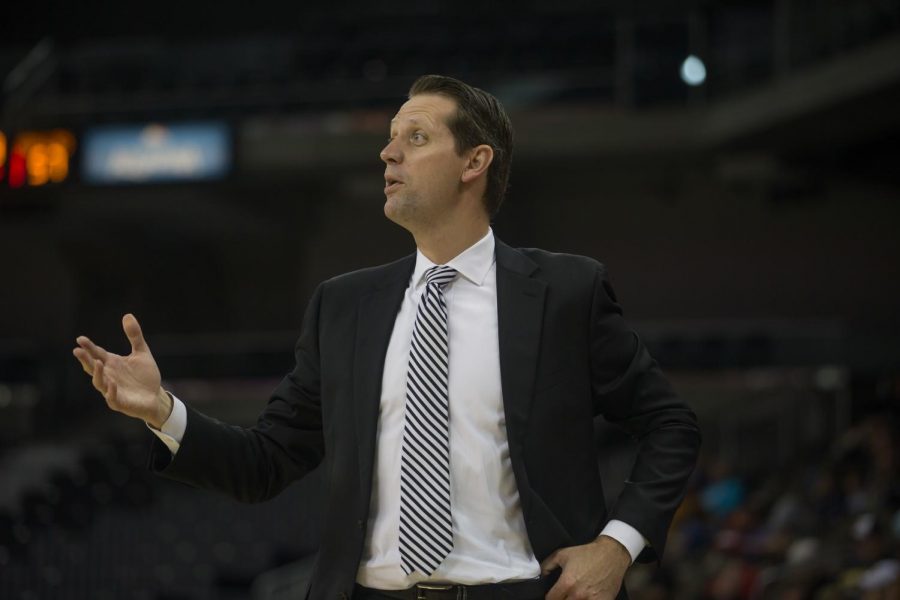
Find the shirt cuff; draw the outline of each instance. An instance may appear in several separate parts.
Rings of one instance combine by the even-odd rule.
[[[186,429],[186,420],[187,418],[185,405],[176,397],[167,391],[173,402],[172,410],[168,418],[162,425],[160,429],[157,429],[146,422],[148,428],[168,447],[173,456],[178,452],[182,438]]]
[[[624,546],[629,553],[633,563],[644,548],[648,545],[648,541],[634,528],[621,520],[612,519],[607,524],[602,531],[600,535],[604,535],[612,538]]]

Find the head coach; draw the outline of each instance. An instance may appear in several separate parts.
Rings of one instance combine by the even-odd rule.
[[[489,223],[505,197],[513,150],[513,129],[502,105],[490,94],[449,77],[430,75],[418,78],[390,125],[390,137],[380,156],[385,165],[385,216],[412,233],[417,251],[392,263],[341,275],[320,284],[309,303],[295,349],[296,365],[275,390],[253,429],[230,426],[203,415],[160,388],[161,376],[135,317],[126,314],[122,323],[133,349],[128,357],[109,353],[82,335],[73,352],[111,408],[145,421],[156,436],[150,464],[160,475],[252,502],[264,501],[321,464],[325,474],[323,535],[310,588],[309,598],[522,598],[625,598],[621,580],[633,560],[655,561],[663,554],[667,531],[696,460],[701,438],[694,413],[679,399],[636,334],[626,325],[603,264],[585,257],[509,247],[494,236]],[[639,441],[635,463],[614,506],[606,508],[592,422],[600,414]]]

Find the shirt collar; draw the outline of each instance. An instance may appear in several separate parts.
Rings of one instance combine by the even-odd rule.
[[[464,277],[477,286],[482,286],[495,260],[495,240],[491,227],[485,236],[451,260],[446,264],[458,271],[460,275]],[[416,256],[416,264],[412,276],[412,282],[415,288],[424,283],[424,275],[427,270],[436,265],[417,249]]]

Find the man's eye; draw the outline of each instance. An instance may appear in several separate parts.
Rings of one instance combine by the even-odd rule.
[[[424,142],[426,138],[424,134],[420,132],[416,132],[411,135],[411,140],[417,143],[419,143]]]

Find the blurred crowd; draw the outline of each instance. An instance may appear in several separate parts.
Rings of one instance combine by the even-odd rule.
[[[837,600],[861,598],[867,600],[900,599],[900,444],[895,416],[881,413],[867,416],[818,454],[799,456],[790,464],[770,464],[763,472],[741,473],[724,462],[707,457],[701,461],[688,494],[674,522],[662,568],[634,568],[628,579],[632,599],[643,600],[671,598],[701,598],[713,600],[748,600],[765,598]]]

